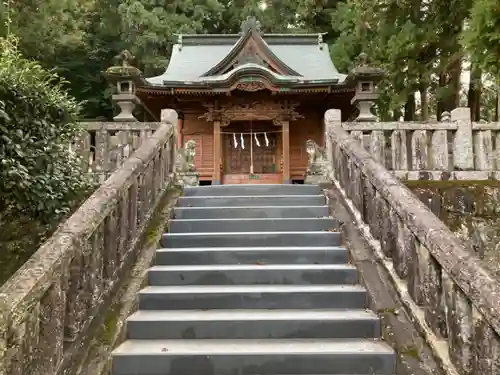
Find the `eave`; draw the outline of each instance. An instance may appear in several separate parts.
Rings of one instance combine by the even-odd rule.
[[[228,90],[224,91],[220,90],[216,91],[210,88],[206,88],[198,87],[200,88],[173,87],[167,88],[161,87],[156,88],[148,86],[150,87],[142,87],[137,89],[138,94],[142,93],[155,96],[172,96],[179,95],[202,96],[231,96],[231,91]],[[280,88],[279,90],[270,92],[274,95],[300,95],[320,93],[329,93],[333,94],[338,93],[354,93],[356,88],[343,85],[313,85],[308,87]]]

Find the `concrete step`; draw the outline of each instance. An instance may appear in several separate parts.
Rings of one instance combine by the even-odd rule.
[[[174,217],[177,219],[225,219],[230,218],[235,219],[258,218],[288,218],[329,217],[329,209],[327,205],[321,206],[249,206],[238,207],[234,206],[230,207],[178,207],[174,209]]]
[[[274,218],[270,219],[267,218],[263,219],[175,219],[170,222],[169,232],[172,233],[220,232],[268,232],[309,231],[320,231],[334,229],[338,230],[339,226],[339,222],[331,218]]]
[[[234,196],[241,195],[245,196],[272,195],[313,195],[322,194],[322,190],[319,186],[311,185],[300,185],[296,184],[292,185],[288,184],[255,184],[251,185],[217,185],[194,187],[189,187],[184,189],[184,196],[201,196],[205,197],[210,196]]]
[[[344,264],[348,262],[349,258],[349,254],[347,249],[343,247],[269,247],[215,247],[207,248],[203,247],[195,248],[176,248],[160,249],[156,251],[156,265],[209,265],[254,264],[258,263],[271,264]]]
[[[249,265],[206,265],[184,266],[155,266],[149,269],[148,274],[149,285],[159,285],[163,286],[172,285],[237,285],[260,284],[299,284],[303,285],[314,284],[354,284],[358,281],[357,269],[351,265],[272,265],[266,265],[259,261],[259,264]]]
[[[370,340],[302,339],[259,339],[255,340],[127,340],[113,352],[113,375],[183,375],[204,374],[229,375],[239,374],[252,375],[265,375],[288,374],[293,375],[326,374],[357,374],[390,375],[395,374],[395,355],[391,348],[382,342]]]
[[[326,204],[326,199],[324,195],[273,195],[269,196],[234,196],[190,197],[180,197],[178,205],[180,207],[221,207],[244,206],[322,206]]]
[[[139,309],[150,310],[199,309],[316,309],[331,308],[354,309],[365,309],[367,301],[366,289],[359,285],[248,285],[210,286],[202,285],[190,286],[148,286],[139,292]]]
[[[149,310],[151,311],[138,311],[127,320],[127,331],[129,339],[236,339],[285,338],[380,338],[380,323],[378,318],[373,312],[364,310],[215,310],[201,311],[191,310],[161,311]]]
[[[341,233],[337,232],[321,231],[298,232],[245,232],[223,233],[167,233],[162,236],[161,242],[163,247],[168,248],[197,247],[245,247],[268,246],[341,246]]]

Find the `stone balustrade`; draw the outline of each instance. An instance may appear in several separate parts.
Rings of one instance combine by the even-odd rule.
[[[365,148],[380,162],[398,177],[407,180],[448,180],[452,179],[469,180],[500,179],[500,123],[471,123],[469,108],[457,108],[441,122],[346,122],[341,124],[342,128],[359,140]]]
[[[167,118],[149,138],[145,135],[153,131],[153,127],[146,129],[143,124],[95,124],[88,125],[89,133],[96,132],[96,150],[90,150],[89,136],[84,137],[82,149],[94,154],[92,160],[98,163],[105,161],[111,150],[112,137],[127,137],[138,132],[140,141],[132,136],[131,150],[137,149],[54,234],[0,289],[0,375],[62,374],[72,367],[91,336],[98,317],[103,315],[136,255],[141,240],[146,234],[146,226],[164,194],[174,183],[176,152],[175,124],[177,120],[175,111],[167,110]],[[111,171],[106,163],[103,171]]]
[[[327,129],[327,149],[333,162],[332,174],[334,183],[344,197],[355,220],[373,249],[380,264],[386,269],[405,307],[433,350],[447,374],[470,375],[496,375],[500,373],[500,281],[487,271],[485,267],[441,221],[389,171],[366,151],[355,138],[359,127],[370,132],[372,154],[380,157],[380,149],[384,143],[381,129],[391,132],[390,138],[395,149],[394,166],[400,169],[401,165],[396,150],[408,141],[416,151],[412,153],[413,161],[407,160],[409,166],[418,169],[451,167],[446,162],[446,132],[451,131],[455,132],[454,154],[456,166],[475,167],[482,171],[496,167],[491,139],[500,131],[495,124],[468,124],[465,132],[465,123],[457,121],[451,123],[422,125],[401,123],[383,124],[345,124],[352,137],[338,125]],[[325,120],[331,124],[340,115],[326,112]],[[476,152],[475,161],[471,160],[470,148]],[[424,153],[428,146],[437,152]],[[458,140],[467,137],[468,141],[461,145]],[[471,130],[474,137],[469,137]]]
[[[157,122],[146,123],[136,122],[85,122],[81,124],[86,129],[80,137],[74,143],[75,150],[83,155],[84,162],[88,170],[97,174],[100,183],[104,182],[112,173],[118,169],[121,165],[133,152],[139,148],[142,144],[161,124]]]

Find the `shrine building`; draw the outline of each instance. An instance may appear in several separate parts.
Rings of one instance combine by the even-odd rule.
[[[178,132],[180,145],[191,139],[196,142],[196,165],[202,184],[277,183],[300,183],[304,181],[307,164],[306,141],[311,139],[321,146],[324,142],[324,129],[323,118],[325,111],[331,108],[341,109],[343,122],[359,116],[359,101],[370,99],[374,86],[371,75],[339,73],[332,62],[328,46],[322,40],[323,34],[262,34],[258,21],[250,17],[243,22],[240,34],[206,35],[180,35],[173,49],[167,69],[162,75],[135,81],[134,95],[153,117],[159,119],[162,108],[174,108],[179,114]]]

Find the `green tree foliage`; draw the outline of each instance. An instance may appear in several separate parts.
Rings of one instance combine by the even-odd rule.
[[[407,119],[425,119],[444,110],[453,109],[466,95],[477,114],[481,112],[477,105],[481,100],[481,82],[487,73],[499,77],[500,11],[496,0],[371,0],[175,0],[167,2],[154,0],[32,0],[18,4],[10,0],[11,31],[20,37],[20,48],[25,57],[37,59],[44,67],[54,69],[68,81],[67,86],[78,100],[83,101],[83,113],[85,117],[111,117],[110,94],[102,73],[122,49],[129,49],[137,58],[138,67],[148,76],[161,73],[168,62],[171,47],[179,33],[237,33],[244,18],[249,15],[257,16],[266,32],[327,32],[323,39],[329,44],[333,60],[341,71],[348,72],[360,52],[367,52],[372,62],[386,69],[387,77],[381,84],[381,97],[379,107],[384,117],[398,117],[403,113]],[[461,86],[460,79],[463,63],[466,59],[473,62],[471,69],[473,77],[469,92]],[[0,9],[0,19],[7,13]],[[6,31],[0,27],[0,35]]]
[[[476,62],[487,72],[493,75],[498,82],[500,81],[500,6],[497,0],[475,0],[471,10],[471,15],[463,39],[465,48],[470,52]]]
[[[13,216],[24,215],[48,224],[68,213],[72,206],[91,186],[91,181],[82,170],[80,157],[70,149],[70,145],[81,129],[77,120],[79,104],[62,89],[63,82],[57,75],[45,70],[39,63],[22,58],[14,38],[0,39],[0,212]]]

